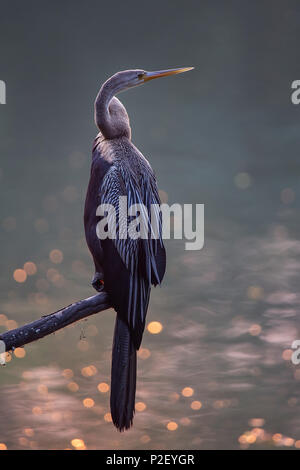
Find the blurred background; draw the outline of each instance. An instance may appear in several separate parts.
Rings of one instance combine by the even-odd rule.
[[[93,294],[90,283],[93,273],[92,261],[83,236],[83,204],[89,176],[92,143],[97,131],[93,121],[93,102],[102,82],[119,70],[133,68],[152,70],[183,66],[195,66],[194,72],[153,82],[120,95],[131,119],[133,140],[155,168],[163,201],[171,203],[205,203],[205,247],[199,252],[184,251],[184,241],[167,241],[168,267],[163,286],[153,290],[138,367],[137,409],[133,430],[120,434],[112,427],[109,409],[110,361],[115,312],[108,310],[6,356],[8,364],[0,369],[0,449],[185,449],[300,448],[300,367],[291,364],[291,343],[300,337],[298,313],[300,303],[299,178],[299,129],[300,107],[291,104],[291,82],[300,78],[298,54],[300,4],[296,1],[196,1],[106,2],[99,0],[21,1],[0,2],[0,79],[7,83],[7,105],[0,105],[1,261],[0,331],[11,329]]]

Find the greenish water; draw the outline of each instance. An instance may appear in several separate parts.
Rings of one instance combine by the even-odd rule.
[[[109,7],[91,0],[87,7],[79,2],[52,2],[46,8],[31,0],[17,14],[11,3],[6,5],[0,23],[1,78],[7,82],[7,104],[0,107],[1,227],[0,320],[2,332],[13,325],[6,320],[13,320],[21,325],[91,294],[92,263],[84,239],[82,213],[89,172],[91,143],[96,133],[93,125],[92,104],[101,82],[118,69],[143,67],[149,70],[193,64],[196,71],[133,90],[120,96],[131,117],[134,142],[150,161],[157,174],[160,189],[167,193],[169,203],[205,203],[205,246],[200,252],[185,251],[184,241],[167,241],[168,268],[162,288],[153,289],[147,321],[159,321],[164,329],[158,334],[145,333],[138,368],[137,402],[141,404],[131,431],[119,434],[108,420],[110,394],[98,391],[98,383],[109,384],[111,346],[115,313],[109,310],[26,347],[25,358],[14,357],[0,372],[0,441],[10,449],[71,449],[79,438],[87,449],[148,449],[293,448],[300,438],[299,393],[300,368],[289,361],[291,343],[299,337],[299,291],[300,253],[299,226],[299,109],[290,102],[290,83],[300,77],[294,60],[299,31],[297,2],[235,2],[191,2],[190,9],[175,1],[159,4],[160,14],[133,2],[127,8],[122,4],[116,17]],[[29,261],[36,263],[37,272],[22,283],[14,281],[13,272]],[[62,251],[63,260],[56,265],[48,256],[53,249]]]

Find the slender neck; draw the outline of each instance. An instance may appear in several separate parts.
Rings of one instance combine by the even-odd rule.
[[[96,124],[105,138],[110,139],[116,138],[124,136],[130,138],[131,133],[130,129],[129,120],[125,107],[113,96],[124,89],[124,84],[120,83],[117,77],[112,77],[103,84],[97,96],[95,103],[95,120]]]

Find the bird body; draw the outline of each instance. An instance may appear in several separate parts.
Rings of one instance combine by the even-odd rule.
[[[96,290],[100,291],[104,288],[109,295],[113,307],[117,313],[113,344],[111,382],[111,411],[113,423],[120,430],[128,429],[133,423],[136,383],[136,353],[140,346],[143,334],[151,287],[161,283],[165,271],[166,259],[162,238],[161,218],[157,209],[153,212],[158,229],[158,238],[152,237],[149,219],[145,222],[149,230],[148,235],[143,238],[120,237],[120,222],[117,223],[116,238],[99,239],[97,232],[97,225],[101,217],[97,215],[97,209],[100,204],[109,204],[114,207],[119,221],[125,217],[127,226],[130,217],[124,215],[120,209],[120,197],[126,197],[127,209],[135,205],[143,205],[145,213],[140,214],[143,219],[151,212],[151,207],[159,207],[160,202],[155,175],[148,161],[131,141],[131,130],[126,109],[114,95],[126,89],[143,83],[159,72],[146,72],[140,69],[116,73],[101,88],[95,102],[95,121],[100,131],[95,140],[93,150],[91,171],[85,204],[84,219],[86,239],[95,264],[95,275],[92,283]],[[167,73],[163,70],[157,77],[180,72],[176,69]]]

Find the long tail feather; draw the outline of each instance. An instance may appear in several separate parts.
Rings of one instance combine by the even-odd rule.
[[[127,324],[117,317],[115,326],[113,346],[112,359],[111,384],[111,395],[110,400],[112,420],[115,426],[121,431],[131,427],[135,410],[136,375],[136,364],[137,360],[136,350],[131,338],[130,332]]]

